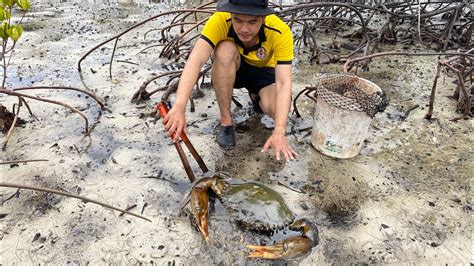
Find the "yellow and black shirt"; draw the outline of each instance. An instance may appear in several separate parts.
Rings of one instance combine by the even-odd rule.
[[[201,38],[205,40],[214,48],[220,42],[226,40],[234,41],[238,46],[240,53],[248,64],[259,67],[275,67],[276,64],[291,64],[293,57],[293,39],[291,29],[277,16],[273,14],[265,17],[265,21],[260,30],[259,35],[259,43],[247,50],[238,38],[232,26],[231,17],[230,13],[226,12],[215,12],[209,19],[205,25],[201,33]]]

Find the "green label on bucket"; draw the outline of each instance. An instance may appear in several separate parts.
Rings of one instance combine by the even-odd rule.
[[[325,149],[332,152],[339,153],[341,152],[342,148],[341,146],[337,145],[329,140],[328,139],[325,143]]]

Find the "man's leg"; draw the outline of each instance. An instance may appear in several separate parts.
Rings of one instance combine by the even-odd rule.
[[[260,100],[259,105],[260,103],[260,107],[264,113],[268,115],[274,119],[275,118],[275,114],[276,106],[275,107],[276,99],[276,86],[273,82],[273,84],[267,86],[263,88],[259,91]]]
[[[225,41],[218,44],[213,53],[212,77],[212,81],[220,111],[220,121],[221,125],[218,132],[217,141],[220,146],[225,149],[232,149],[235,145],[235,138],[231,113],[230,111],[234,84],[236,77],[236,73],[240,65],[240,55],[237,47],[232,41]]]
[[[223,41],[218,44],[214,50],[213,59],[212,71],[211,71],[213,87],[214,87],[218,104],[219,105],[221,126],[231,126],[233,123],[230,110],[233,92],[233,86],[235,81],[236,73],[240,65],[240,55],[237,46],[231,41]]]
[[[248,84],[247,88],[254,108],[255,112],[260,113],[265,113],[269,115],[274,119],[274,114],[276,109],[275,104],[276,90],[275,85],[275,69],[268,67],[261,68],[252,66],[249,66],[247,73],[248,77],[252,82]]]

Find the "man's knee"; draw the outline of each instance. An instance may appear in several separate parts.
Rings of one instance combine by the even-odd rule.
[[[213,56],[213,60],[227,65],[233,63],[237,66],[241,65],[240,64],[240,56],[239,51],[235,43],[231,41],[223,41],[218,44],[214,50]]]

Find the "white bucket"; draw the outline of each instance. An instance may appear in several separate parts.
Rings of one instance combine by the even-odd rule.
[[[366,138],[372,118],[363,111],[353,111],[339,108],[319,97],[318,96],[314,116],[314,121],[311,138],[311,142],[314,147],[323,154],[331,157],[340,158],[351,158],[355,156],[359,153]],[[379,86],[363,78],[359,78],[358,88],[369,95],[381,90]]]

